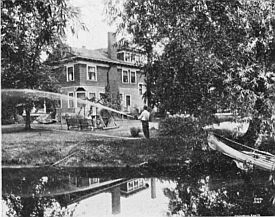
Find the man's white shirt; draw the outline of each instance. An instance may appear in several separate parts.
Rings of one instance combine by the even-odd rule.
[[[138,118],[139,119],[143,121],[149,121],[150,113],[146,110],[144,110]]]

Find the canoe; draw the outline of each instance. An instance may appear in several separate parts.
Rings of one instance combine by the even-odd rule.
[[[231,158],[235,161],[238,167],[242,169],[247,170],[254,168],[258,168],[264,170],[271,171],[275,171],[275,156],[267,152],[265,152],[255,149],[249,147],[245,147],[250,151],[241,151],[231,147],[228,141],[227,143],[226,143],[213,134],[209,134],[208,137],[208,144],[211,149],[218,151]],[[240,146],[245,146],[241,144],[240,144]]]

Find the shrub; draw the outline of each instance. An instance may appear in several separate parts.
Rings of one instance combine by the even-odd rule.
[[[198,133],[198,131],[201,131],[200,125],[197,120],[191,117],[186,117],[176,116],[172,116],[174,117],[170,117],[166,118],[160,122],[160,135],[165,136],[180,136],[184,137],[188,136],[192,134],[193,135]]]
[[[24,117],[20,115],[17,114],[16,117],[16,122],[18,122],[20,124],[24,123]]]
[[[160,122],[159,131],[159,135],[161,136],[178,138],[182,145],[192,152],[191,160],[195,166],[195,164],[201,165],[201,162],[205,162],[204,160],[205,154],[204,150],[207,150],[207,133],[203,130],[202,125],[199,120],[192,117],[176,116],[166,118]]]
[[[275,154],[275,138],[272,136],[267,136],[262,138],[262,142],[259,148],[261,150],[269,152],[273,154]]]
[[[207,133],[203,130],[202,125],[199,121],[199,120],[189,116],[190,117],[178,116],[171,116],[173,117],[168,117],[163,120],[160,122],[159,131],[159,135],[162,136],[179,136],[186,139],[191,142],[192,141],[198,144],[199,144],[203,145],[205,142],[207,137]]]
[[[2,124],[3,125],[7,125],[14,124],[15,123],[14,119],[10,118],[11,119],[3,119],[1,120]]]
[[[132,127],[131,129],[130,127],[130,132],[132,137],[138,137],[140,132],[141,132],[141,129],[140,128]]]

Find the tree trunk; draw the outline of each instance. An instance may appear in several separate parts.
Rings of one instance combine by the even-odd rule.
[[[262,119],[263,114],[265,114],[265,111],[266,105],[263,101],[262,99],[257,99],[254,106],[254,109],[256,112],[249,124],[248,130],[247,131],[241,139],[241,142],[249,146],[253,147],[257,146],[256,142],[256,140],[258,144],[260,141],[261,135],[260,135]]]
[[[250,121],[249,126],[247,131],[239,140],[240,142],[251,147],[255,147],[254,146],[256,142],[259,137],[261,125],[262,120],[260,118],[256,117],[255,117]]]
[[[31,124],[30,126],[31,122],[31,118],[30,113],[31,113],[31,109],[27,108],[25,110],[26,114],[25,127],[26,130],[30,130],[31,128]]]

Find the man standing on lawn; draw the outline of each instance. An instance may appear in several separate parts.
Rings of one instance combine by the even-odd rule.
[[[149,124],[150,112],[149,114],[148,109],[146,105],[145,104],[144,109],[143,111],[138,118],[140,121],[141,119],[143,131],[145,137],[148,138],[149,138]]]

